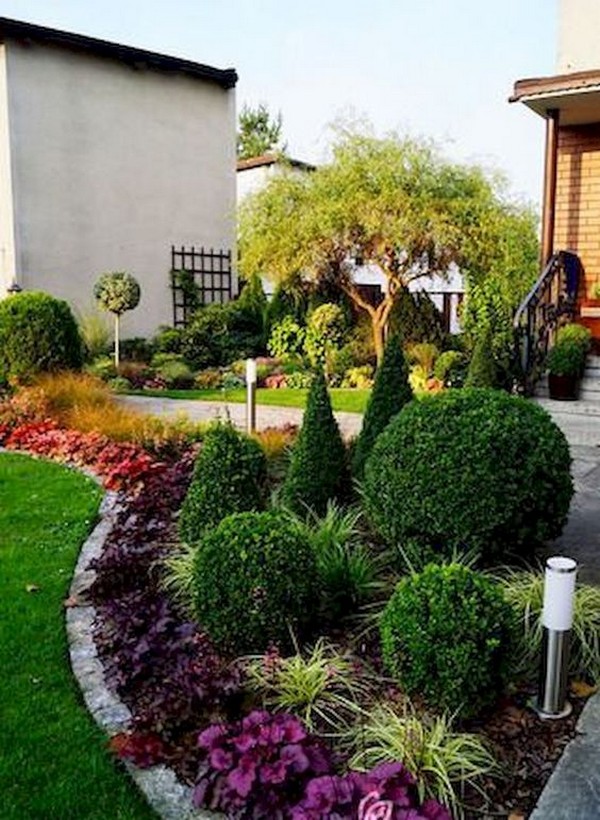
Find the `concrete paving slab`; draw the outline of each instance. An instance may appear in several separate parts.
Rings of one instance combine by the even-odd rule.
[[[246,421],[246,409],[244,404],[221,401],[207,401],[138,396],[120,396],[119,401],[133,408],[151,415],[171,417],[186,415],[193,421],[206,422],[229,419],[238,428],[245,429]],[[298,408],[257,405],[256,412],[257,429],[290,424],[301,425],[304,410]],[[335,416],[343,436],[349,438],[357,435],[362,424],[362,414],[338,411]]]

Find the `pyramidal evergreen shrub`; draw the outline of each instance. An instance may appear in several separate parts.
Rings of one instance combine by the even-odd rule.
[[[373,388],[366,410],[361,431],[355,445],[352,462],[354,478],[362,479],[365,463],[379,434],[385,429],[390,421],[412,398],[412,392],[408,379],[408,368],[398,336],[388,338],[381,365],[377,371]]]
[[[498,387],[498,373],[493,353],[491,336],[488,331],[480,336],[475,345],[472,358],[468,370],[467,376],[464,387],[491,388]]]
[[[323,373],[318,371],[314,376],[310,389],[301,429],[291,455],[290,463],[282,489],[282,499],[285,504],[298,513],[305,514],[308,507],[320,515],[324,514],[329,500],[343,501],[348,496],[350,485],[346,450],[336,421],[333,414],[328,391]]]
[[[195,543],[201,538],[206,530],[215,528],[223,518],[234,513],[261,509],[264,505],[263,492],[266,475],[266,458],[258,442],[235,430],[231,424],[216,424],[205,436],[201,450],[196,460],[192,481],[182,507],[179,523],[179,535],[184,542]]]

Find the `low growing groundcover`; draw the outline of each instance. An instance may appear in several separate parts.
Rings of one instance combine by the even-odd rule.
[[[119,772],[106,747],[107,740],[86,711],[69,667],[63,605],[79,550],[96,517],[101,494],[94,481],[59,465],[5,452],[0,455],[0,660],[3,684],[0,688],[0,724],[2,751],[0,758],[0,816],[5,820],[61,820],[65,819],[150,818],[155,816],[123,773]]]

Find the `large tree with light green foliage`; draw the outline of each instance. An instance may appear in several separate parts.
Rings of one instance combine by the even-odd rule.
[[[240,241],[242,272],[245,276],[260,272],[280,284],[300,275],[315,280],[333,276],[358,309],[370,316],[374,346],[379,362],[383,354],[385,329],[395,296],[412,281],[434,273],[445,275],[451,262],[457,263],[469,281],[480,283],[489,275],[511,280],[510,293],[525,292],[535,272],[537,245],[534,216],[529,208],[508,200],[502,180],[479,167],[450,162],[431,141],[393,135],[382,139],[351,131],[340,131],[333,147],[332,160],[308,175],[286,174],[273,177],[267,186],[243,203],[240,215]],[[376,306],[366,300],[352,278],[356,260],[379,267],[388,282],[382,303]]]

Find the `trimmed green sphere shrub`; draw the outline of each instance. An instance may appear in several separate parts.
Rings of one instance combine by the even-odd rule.
[[[408,381],[408,367],[398,337],[390,337],[385,348],[382,362],[376,373],[375,381],[364,416],[362,428],[354,448],[352,463],[354,477],[360,479],[363,475],[365,463],[380,433],[386,428],[390,421],[413,397],[412,390]]]
[[[408,576],[399,582],[383,613],[380,625],[383,658],[387,670],[396,677],[408,694],[420,694],[431,707],[467,715],[474,714],[495,700],[507,682],[511,654],[514,644],[514,615],[511,607],[504,599],[502,590],[486,577],[460,564],[441,566],[429,563],[421,573]]]
[[[219,424],[209,430],[204,438],[202,448],[196,460],[192,481],[182,507],[179,523],[179,532],[182,540],[192,544],[201,538],[205,530],[213,528],[224,518],[232,513],[260,509],[263,505],[263,489],[266,476],[266,458],[258,442],[238,432],[229,424]]]
[[[0,301],[0,380],[11,380],[20,381],[44,372],[52,372],[67,369],[79,369],[83,364],[82,345],[77,325],[68,303],[43,292],[32,291],[12,295]]]
[[[328,501],[342,501],[349,495],[350,485],[346,450],[336,421],[332,411],[329,395],[323,374],[319,372],[313,378],[308,397],[302,426],[292,451],[289,466],[282,489],[282,500],[294,511],[302,514],[311,509],[321,516],[325,513]]]
[[[365,506],[370,520],[382,536],[393,546],[419,542],[440,553],[450,556],[455,549],[477,550],[485,559],[506,559],[510,553],[530,558],[536,546],[559,535],[566,521],[573,492],[569,448],[564,435],[545,410],[526,399],[489,389],[463,389],[441,393],[407,405],[381,434],[366,465],[363,489]]]
[[[195,613],[200,624],[218,644],[238,653],[262,652],[272,641],[289,647],[292,633],[301,638],[306,632],[318,605],[319,591],[315,556],[307,538],[285,514],[278,512],[248,513],[229,516],[214,530],[206,534],[197,551],[194,567],[194,599]]]

